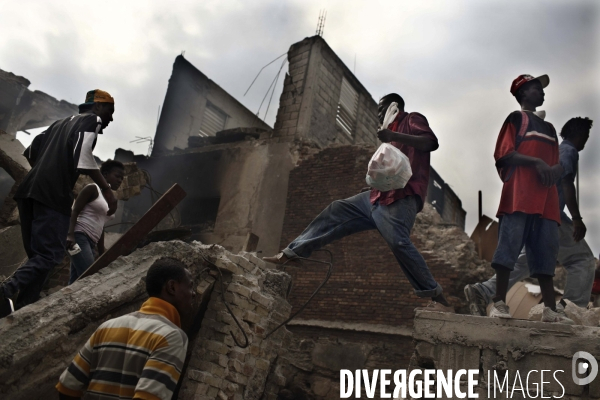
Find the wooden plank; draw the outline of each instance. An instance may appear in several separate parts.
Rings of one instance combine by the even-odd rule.
[[[78,280],[93,274],[104,268],[119,257],[131,253],[137,246],[160,221],[169,214],[186,195],[185,191],[178,184],[174,184],[141,218],[138,222],[131,227],[118,241],[96,260],[78,279]]]

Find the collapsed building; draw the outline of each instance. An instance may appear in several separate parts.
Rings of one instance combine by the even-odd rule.
[[[304,262],[302,266],[274,269],[260,260],[261,255],[273,255],[288,244],[329,202],[357,194],[365,185],[366,166],[377,145],[377,105],[370,94],[319,35],[291,45],[288,54],[288,68],[273,129],[180,55],[176,58],[149,158],[119,148],[114,155],[119,162],[135,163],[128,200],[120,203],[115,225],[108,230],[118,237],[137,221],[167,189],[177,182],[188,193],[173,214],[157,225],[164,238],[180,237],[184,240],[153,243],[115,261],[107,268],[53,294],[0,322],[0,337],[20,337],[0,344],[0,394],[14,399],[42,398],[81,345],[102,321],[134,310],[144,300],[143,277],[152,261],[162,256],[174,256],[189,266],[197,281],[198,304],[185,330],[191,338],[186,366],[178,391],[179,399],[337,399],[340,395],[340,370],[422,368],[478,368],[481,364],[504,371],[511,370],[510,358],[528,360],[558,337],[588,337],[595,331],[561,327],[547,343],[537,337],[545,327],[528,322],[490,323],[484,318],[420,312],[415,319],[414,308],[426,302],[415,296],[389,248],[376,232],[361,232],[325,247],[332,253],[313,255],[322,264]],[[489,278],[493,271],[475,244],[464,232],[466,214],[457,195],[432,167],[427,199],[423,212],[418,215],[411,238],[457,310],[467,313],[462,293],[464,285]],[[523,343],[538,341],[542,344],[505,347],[502,337],[517,329]],[[477,329],[498,331],[498,339],[479,342],[480,337],[464,338]],[[566,345],[553,361],[557,366],[568,363]],[[270,336],[271,331],[301,309],[300,314]],[[570,390],[574,398],[582,398],[582,391]],[[313,292],[328,277],[327,283],[317,294]],[[600,350],[592,346],[586,348],[596,356]]]

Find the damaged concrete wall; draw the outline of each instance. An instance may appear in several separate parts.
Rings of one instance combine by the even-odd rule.
[[[292,144],[253,139],[189,149],[179,154],[151,158],[139,162],[139,166],[149,172],[153,188],[162,193],[177,181],[184,189],[188,195],[178,207],[181,217],[181,224],[191,228],[195,238],[206,243],[217,243],[232,251],[240,251],[250,231],[259,236],[258,251],[273,252],[278,250],[285,206],[289,172],[294,166]],[[136,220],[152,203],[152,193],[146,192],[139,197],[131,200],[126,204],[123,217],[124,221]]]
[[[333,144],[364,144],[377,145],[377,139],[375,134],[378,123],[377,118],[377,105],[367,90],[320,36],[313,36],[291,46],[288,54],[289,72],[285,77],[283,91],[281,95],[273,136],[282,142],[303,138],[315,141],[323,148]],[[355,97],[350,96],[351,110],[353,117],[349,117],[350,132],[345,131],[337,121],[343,79],[352,89]]]
[[[218,131],[240,127],[252,127],[272,130],[269,126],[195,67],[181,55],[175,59],[172,72],[154,140],[153,157],[174,148],[184,149],[188,147],[188,137],[193,136],[212,136]]]
[[[174,241],[155,243],[117,260],[104,270],[57,292],[0,320],[0,394],[1,398],[34,400],[48,398],[60,374],[96,328],[105,320],[136,310],[146,298],[144,280],[147,270],[155,260],[167,256],[176,258],[187,264],[197,283],[197,305],[189,314],[182,316],[182,324],[190,338],[187,367],[182,377],[178,399],[258,399],[263,396],[267,377],[286,331],[281,329],[266,340],[265,335],[286,319],[291,308],[284,298],[291,280],[287,274],[272,270],[251,254],[235,255],[218,246]],[[242,344],[245,340],[222,302],[218,268],[223,275],[226,299],[248,337],[249,346],[243,349],[234,345],[230,330]]]
[[[478,378],[479,384],[476,391],[480,399],[497,398],[541,398],[539,391],[544,379],[544,398],[551,397],[569,399],[600,399],[600,377],[588,384],[580,386],[574,383],[572,376],[573,357],[576,352],[583,351],[590,353],[596,361],[600,361],[600,353],[599,328],[534,322],[512,319],[506,320],[441,313],[420,312],[416,315],[414,329],[415,351],[411,364],[411,368],[448,370],[473,369],[480,371]],[[501,382],[508,373],[508,386],[501,395],[497,392],[496,397],[488,395],[488,375],[493,385],[493,375],[495,371]],[[518,372],[524,389],[530,393],[524,397],[519,387],[519,382],[515,380]],[[539,370],[550,370],[543,379]],[[553,378],[553,373],[560,370],[556,375],[558,381]],[[508,395],[515,387],[514,395]],[[528,376],[529,371],[535,372]]]
[[[60,101],[49,95],[40,91],[30,91],[28,88],[30,81],[23,77],[12,74],[12,73],[0,70],[0,130],[4,130],[12,136],[15,136],[17,131],[25,130],[48,126],[55,121],[78,113],[77,106],[63,100]]]
[[[364,325],[351,326],[347,324],[306,326],[303,321],[293,322],[288,327],[290,334],[285,336],[283,345],[278,354],[274,369],[267,382],[267,388],[278,388],[280,399],[298,399],[331,400],[340,399],[340,369],[377,369],[388,368],[393,370],[408,366],[413,349],[412,338],[409,330],[382,328]]]

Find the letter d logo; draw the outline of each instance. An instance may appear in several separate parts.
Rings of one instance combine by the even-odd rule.
[[[596,377],[598,373],[598,364],[594,357],[589,353],[582,351],[578,351],[580,352],[575,353],[572,359],[572,377],[575,384],[580,385],[584,385],[588,384],[593,381]],[[590,369],[588,377],[580,378],[579,379],[578,374],[581,375],[585,374],[588,369]],[[578,363],[578,361],[583,359],[585,362]]]

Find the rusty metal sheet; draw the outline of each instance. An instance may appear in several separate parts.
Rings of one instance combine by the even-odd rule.
[[[119,240],[95,261],[78,279],[78,280],[93,274],[104,268],[119,257],[131,253],[137,246],[160,221],[169,214],[186,195],[185,191],[178,184],[174,184],[140,219],[137,223],[130,228]]]

